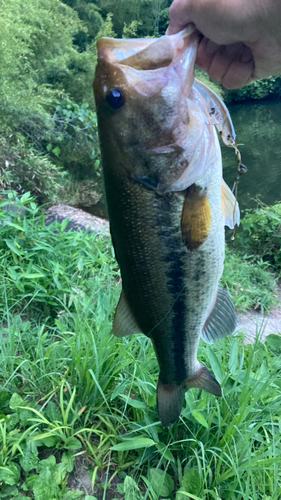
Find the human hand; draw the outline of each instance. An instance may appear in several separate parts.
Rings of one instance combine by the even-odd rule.
[[[281,2],[277,0],[174,0],[170,10],[170,24],[167,31],[169,35],[179,32],[192,22],[203,35],[199,45],[196,62],[197,66],[207,72],[212,80],[221,82],[228,89],[240,88],[254,80],[269,77],[273,74],[281,74]]]

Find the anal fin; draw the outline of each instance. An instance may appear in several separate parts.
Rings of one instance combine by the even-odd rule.
[[[186,389],[195,388],[202,389],[218,397],[222,397],[222,393],[220,385],[212,373],[205,367],[201,365],[201,366],[196,374],[193,378],[186,380],[185,385]]]
[[[207,319],[203,328],[202,335],[202,339],[206,342],[211,344],[233,333],[236,327],[237,323],[237,318],[234,305],[226,290],[220,287],[219,286],[218,290],[213,307]]]
[[[123,290],[122,290],[116,310],[113,325],[113,334],[118,337],[121,337],[138,333],[142,333],[131,311],[129,304],[128,304]]]
[[[222,178],[221,194],[222,198],[222,205],[224,220],[224,224],[228,226],[231,229],[233,229],[236,223],[239,227],[240,221],[240,214],[239,205],[228,185],[227,185]]]

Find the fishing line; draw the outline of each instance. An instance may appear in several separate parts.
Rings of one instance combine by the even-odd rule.
[[[235,214],[238,202],[238,186],[241,175],[245,174],[247,172],[247,168],[241,161],[241,154],[237,144],[233,140],[233,144],[229,147],[233,147],[237,156],[237,171],[234,183],[232,190],[235,196],[235,202],[233,212],[233,230],[231,238],[232,242],[235,238],[236,229],[235,218]]]
[[[147,336],[149,337],[152,332],[162,323],[169,314],[173,308],[175,304],[184,291],[186,287],[186,284],[178,294],[171,306],[170,308],[164,316],[149,332]]]

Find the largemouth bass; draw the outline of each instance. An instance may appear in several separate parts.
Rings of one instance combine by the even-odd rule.
[[[197,352],[200,336],[207,342],[212,343],[232,333],[237,325],[233,303],[227,293],[218,284],[223,271],[224,251],[224,224],[231,226],[239,220],[239,209],[234,197],[222,178],[221,152],[215,126],[226,144],[232,145],[235,135],[229,114],[220,98],[199,81],[194,82],[194,69],[198,40],[194,27],[190,27],[176,35],[152,39],[123,40],[104,38],[98,41],[98,59],[94,87],[111,235],[122,278],[122,291],[115,315],[113,333],[119,337],[141,332],[152,340],[160,368],[157,395],[158,413],[163,426],[170,426],[180,415],[186,390],[194,386],[221,397],[221,387],[212,374],[197,361]]]

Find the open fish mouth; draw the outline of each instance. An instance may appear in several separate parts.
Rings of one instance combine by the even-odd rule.
[[[117,72],[121,71],[132,87],[140,94],[147,97],[151,97],[159,93],[166,84],[170,82],[172,78],[180,79],[182,84],[181,91],[187,94],[190,90],[191,85],[188,83],[192,80],[193,84],[193,70],[199,37],[194,25],[190,24],[186,29],[175,35],[169,36],[165,35],[158,39],[119,39],[103,38],[98,41],[98,56],[99,62],[107,63],[112,72],[114,66]]]
[[[104,37],[99,40],[97,44],[98,50],[98,59],[104,59],[113,64],[118,63],[132,67],[141,70],[152,70],[168,66],[173,60],[175,56],[183,51],[187,43],[187,39],[194,33],[196,33],[196,27],[191,23],[188,27],[175,35],[169,36],[165,35],[157,39],[116,39]]]

